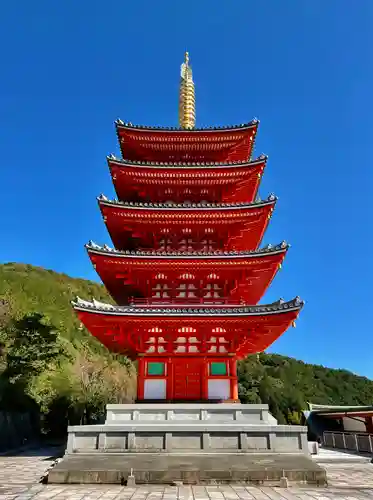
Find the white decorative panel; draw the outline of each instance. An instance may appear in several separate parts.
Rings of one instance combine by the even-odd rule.
[[[145,379],[144,384],[144,399],[166,399],[166,379]]]
[[[186,346],[179,345],[175,351],[176,353],[185,352],[186,352]]]
[[[220,399],[225,400],[230,399],[230,379],[215,379],[217,380],[210,379],[208,382],[208,399]]]

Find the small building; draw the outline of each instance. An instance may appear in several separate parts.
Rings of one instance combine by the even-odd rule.
[[[313,440],[321,437],[325,431],[360,433],[368,433],[373,434],[373,406],[341,406],[321,405],[308,403],[308,410],[303,412],[305,424],[307,425],[309,433],[309,439]]]

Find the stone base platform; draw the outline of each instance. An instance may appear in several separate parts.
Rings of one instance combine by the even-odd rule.
[[[298,426],[279,425],[269,412],[267,405],[209,404],[161,404],[107,405],[107,416],[105,424],[73,426],[68,428],[67,453],[162,453],[190,453],[194,454],[219,452],[220,453],[255,453],[272,452],[309,454],[307,440],[307,428]]]
[[[279,425],[269,412],[267,405],[213,404],[159,404],[107,405],[106,424],[74,426],[68,428],[68,439],[65,457],[49,474],[49,481],[56,483],[124,483],[132,469],[137,483],[169,483],[180,481],[186,484],[210,484],[216,482],[248,482],[266,484],[278,484],[284,473],[290,482],[304,482],[312,484],[325,484],[325,471],[312,461],[308,449],[306,427]]]
[[[68,455],[49,472],[48,482],[62,484],[126,484],[127,477],[132,473],[137,484],[171,484],[177,481],[186,484],[246,483],[279,486],[281,477],[286,476],[290,484],[301,484],[326,485],[326,473],[324,469],[315,463],[307,456],[288,454],[207,454],[203,455],[181,454],[141,454],[125,453],[115,454],[104,454],[88,455],[82,454]]]

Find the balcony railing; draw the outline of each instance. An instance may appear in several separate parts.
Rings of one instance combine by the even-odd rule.
[[[324,431],[323,436],[323,445],[327,447],[345,450],[349,450],[364,453],[373,453],[373,434],[363,433],[344,432],[340,432]]]

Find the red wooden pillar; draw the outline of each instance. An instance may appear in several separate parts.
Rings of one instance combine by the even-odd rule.
[[[140,357],[138,359],[138,365],[137,386],[137,399],[140,400],[144,400],[144,384],[145,374],[146,364],[144,358]]]
[[[366,432],[373,434],[373,422],[372,417],[367,417],[365,418]]]
[[[231,398],[234,401],[238,401],[238,392],[237,371],[237,362],[236,360],[233,356],[229,361],[230,380]]]
[[[173,400],[174,396],[174,368],[171,356],[167,361],[166,372],[166,399],[170,401]]]
[[[208,383],[209,367],[208,363],[207,358],[203,358],[203,360],[201,370],[201,399],[204,400],[208,400]]]

